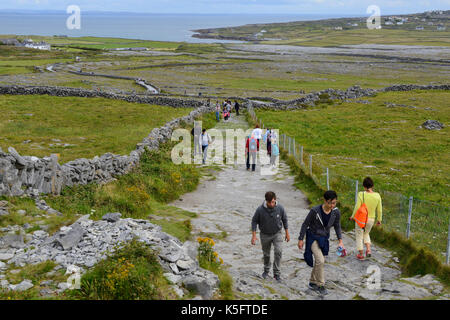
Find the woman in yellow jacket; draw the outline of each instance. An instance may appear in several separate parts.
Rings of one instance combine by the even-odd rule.
[[[358,193],[357,202],[351,218],[349,219],[353,219],[358,208],[362,205],[363,201],[366,205],[368,210],[368,220],[364,229],[362,228],[355,222],[355,226],[356,246],[359,253],[357,256],[358,259],[363,260],[364,258],[363,252],[364,243],[366,246],[366,256],[369,257],[371,256],[371,249],[370,247],[371,243],[369,234],[374,224],[376,218],[377,222],[376,225],[381,225],[382,217],[382,206],[381,197],[379,193],[373,191],[373,187],[374,185],[373,181],[370,177],[366,177],[363,182],[364,191]]]

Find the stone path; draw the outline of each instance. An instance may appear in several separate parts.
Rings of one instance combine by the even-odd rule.
[[[321,296],[307,288],[311,270],[303,259],[303,253],[297,248],[297,240],[301,225],[310,209],[305,196],[293,186],[294,177],[289,174],[289,167],[281,161],[278,170],[274,175],[262,175],[258,164],[256,172],[247,171],[244,165],[227,164],[219,165],[220,170],[216,171],[213,178],[205,176],[196,191],[184,195],[171,205],[200,214],[192,222],[194,235],[211,234],[216,242],[215,249],[223,259],[228,270],[233,279],[236,298],[245,299],[350,299],[357,298],[372,299],[412,299],[431,298],[438,294],[438,299],[449,299],[450,295],[443,291],[443,286],[432,275],[410,278],[402,278],[397,258],[390,252],[373,244],[372,257],[363,261],[357,260],[353,232],[343,233],[343,241],[349,255],[343,258],[336,256],[337,241],[333,228],[331,233],[330,254],[326,259],[325,272],[328,295]],[[258,241],[255,246],[251,246],[251,219],[257,207],[263,203],[265,192],[270,190],[276,192],[278,201],[284,206],[288,216],[291,241],[283,244],[283,254],[281,268],[283,283],[278,283],[272,278],[262,279],[261,274],[263,270],[262,253],[258,232]],[[215,129],[247,128],[247,124],[243,116],[236,117],[234,113],[226,124],[222,120]],[[379,269],[380,279],[380,287],[373,282],[374,289],[367,288],[370,268]],[[265,152],[261,152],[263,159]]]

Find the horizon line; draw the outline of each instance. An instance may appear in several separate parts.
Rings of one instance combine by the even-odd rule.
[[[194,15],[293,15],[302,15],[306,16],[311,15],[330,15],[334,16],[343,15],[342,17],[345,17],[345,15],[351,15],[356,17],[356,15],[362,15],[359,17],[364,17],[369,14],[364,12],[360,13],[317,13],[319,12],[313,13],[254,13],[234,13],[212,12],[197,13],[193,12],[148,12],[120,11],[92,10],[87,10],[83,13],[112,13],[116,14],[120,13],[125,14],[161,14]],[[41,10],[37,9],[20,9],[0,8],[0,12],[21,13],[60,13],[67,14],[66,10],[45,9]],[[450,10],[434,9],[421,12],[406,12],[402,13],[396,12],[389,12],[381,15],[381,16],[390,15],[408,15],[421,14],[426,12],[437,11],[448,11]]]

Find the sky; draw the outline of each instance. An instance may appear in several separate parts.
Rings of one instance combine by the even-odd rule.
[[[101,11],[153,13],[219,13],[274,14],[360,14],[365,17],[367,8],[371,5],[376,5],[380,8],[381,14],[401,14],[416,13],[433,10],[450,10],[450,0],[322,0],[0,0],[0,10],[6,9],[21,10],[60,10],[65,11],[69,5],[78,5],[82,11]]]

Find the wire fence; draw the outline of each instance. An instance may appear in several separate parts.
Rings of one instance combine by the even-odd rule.
[[[450,247],[450,208],[428,201],[405,196],[399,193],[376,189],[381,194],[383,215],[382,222],[387,230],[398,232],[435,252],[439,258],[449,265]],[[359,181],[336,173],[325,166],[321,165],[320,160],[312,154],[307,152],[304,147],[295,141],[295,139],[279,132],[279,146],[292,156],[303,171],[307,175],[319,186],[328,190],[333,189],[339,194],[340,202],[348,204],[352,207],[356,206],[357,193],[365,189]],[[261,119],[258,119],[251,104],[246,108],[251,118],[263,128],[265,127]]]

